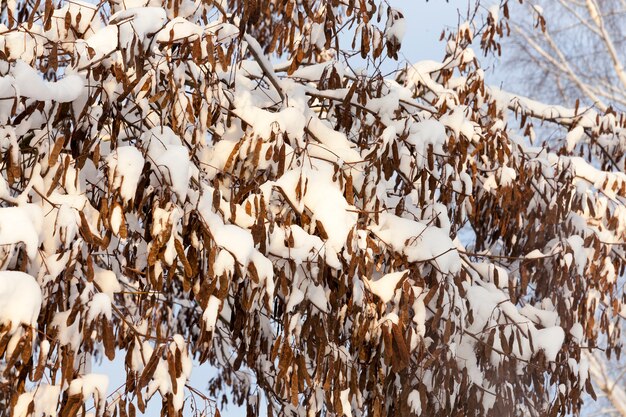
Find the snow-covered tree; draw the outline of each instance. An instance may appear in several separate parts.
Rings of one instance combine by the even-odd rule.
[[[486,85],[473,45],[494,52],[507,25],[506,1],[447,33],[443,62],[418,62],[385,79],[378,70],[383,59],[396,58],[404,34],[405,16],[385,3],[371,0],[112,1],[95,5],[74,0],[57,4],[47,1],[4,2],[0,72],[1,175],[0,180],[0,347],[4,411],[14,416],[134,415],[150,402],[162,401],[162,415],[174,416],[227,392],[252,415],[318,416],[469,415],[562,415],[579,411],[583,392],[593,393],[586,351],[602,348],[607,355],[620,355],[620,314],[625,295],[616,280],[626,267],[626,176],[612,164],[623,163],[618,153],[593,153],[593,146],[579,140],[586,134],[599,140],[623,138],[624,119],[616,113],[548,106]],[[531,145],[508,124],[528,126],[532,119],[556,120],[574,131],[561,152]],[[91,362],[123,356],[127,379],[121,387],[109,387],[108,376],[91,372]],[[187,382],[194,367],[207,362],[217,370],[206,391]],[[353,37],[353,51],[341,48],[340,38]],[[354,69],[354,55],[364,63],[365,69]],[[570,150],[589,147],[582,157]]]

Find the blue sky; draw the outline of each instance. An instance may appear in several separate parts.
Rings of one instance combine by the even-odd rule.
[[[467,0],[452,0],[448,2],[441,0],[431,0],[427,2],[423,0],[389,0],[390,5],[399,9],[403,12],[406,20],[406,32],[403,42],[401,51],[408,62],[415,62],[420,60],[429,59],[440,60],[443,55],[443,42],[439,42],[441,31],[446,27],[456,27],[458,20],[458,10],[465,12],[468,4]]]

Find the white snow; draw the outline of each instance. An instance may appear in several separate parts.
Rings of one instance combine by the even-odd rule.
[[[230,224],[224,224],[220,216],[213,212],[212,209],[207,207],[206,209],[201,211],[202,216],[206,223],[217,245],[225,249],[231,253],[240,264],[247,265],[254,251],[254,242],[250,233],[246,230],[238,226]]]
[[[163,29],[158,32],[155,39],[159,42],[175,42],[187,38],[191,40],[196,39],[201,37],[204,31],[203,28],[182,17],[176,17],[168,22]]]
[[[56,313],[52,321],[52,326],[58,328],[58,335],[57,337],[60,345],[66,345],[70,346],[72,350],[77,351],[81,341],[81,333],[79,325],[80,324],[81,314],[79,313],[73,323],[69,326],[67,325],[67,321],[72,310],[67,310],[65,311]]]
[[[354,149],[353,144],[349,141],[344,133],[337,131],[330,127],[327,121],[321,120],[316,116],[312,115],[309,119],[306,125],[309,131],[314,135],[316,139],[320,141],[320,145],[312,147],[310,151],[312,155],[321,157],[332,160],[338,158],[342,161],[348,163],[356,163],[362,160],[361,155]]]
[[[52,100],[62,103],[76,100],[82,93],[84,86],[84,82],[83,78],[77,75],[68,75],[56,82],[45,81],[37,72],[34,68],[22,61],[18,60],[13,69],[13,73],[18,91],[20,95],[26,97],[41,101]]]
[[[108,376],[89,373],[91,357],[80,345],[96,339],[98,327],[87,334],[93,321],[111,320],[116,301],[141,333],[153,336],[152,321],[131,316],[138,311],[136,292],[154,293],[163,304],[164,329],[170,330],[180,308],[200,308],[185,287],[171,299],[156,294],[146,273],[149,252],[160,248],[153,270],[157,278],[180,279],[180,241],[187,255],[199,250],[198,265],[203,280],[222,276],[251,295],[250,313],[259,319],[261,343],[274,344],[277,328],[271,313],[277,297],[284,306],[284,342],[297,346],[307,314],[338,322],[349,339],[328,343],[324,358],[333,355],[341,369],[356,360],[350,336],[361,318],[368,321],[364,342],[376,346],[387,326],[400,325],[406,331],[409,350],[437,348],[440,338],[428,337],[433,314],[442,313],[442,326],[453,324],[445,351],[481,390],[486,413],[495,403],[492,368],[518,356],[517,371],[521,375],[542,351],[549,362],[563,359],[581,382],[588,378],[589,365],[584,357],[573,359],[570,343],[582,345],[593,332],[587,325],[563,316],[570,288],[562,287],[557,310],[551,298],[511,300],[509,284],[519,282],[519,263],[552,264],[585,278],[591,267],[607,285],[619,284],[621,266],[610,251],[599,256],[587,239],[594,236],[618,252],[626,227],[624,200],[626,173],[606,171],[587,159],[530,147],[510,130],[507,110],[563,123],[562,143],[569,152],[585,147],[587,135],[617,155],[625,140],[618,116],[548,105],[492,88],[475,88],[485,77],[482,69],[457,70],[477,55],[449,38],[445,62],[423,61],[407,68],[394,80],[382,80],[379,97],[347,96],[356,78],[367,77],[367,70],[349,68],[326,43],[326,28],[318,21],[301,28],[294,43],[318,48],[312,62],[305,61],[290,75],[285,64],[274,65],[257,40],[239,30],[240,17],[202,14],[211,4],[189,0],[170,8],[151,0],[113,0],[110,19],[101,19],[98,6],[75,0],[52,12],[52,29],[45,30],[37,20],[31,33],[0,25],[0,49],[8,55],[0,70],[0,152],[26,170],[22,183],[0,175],[0,249],[5,255],[0,269],[25,269],[29,272],[0,271],[0,323],[13,325],[8,352],[17,347],[19,324],[35,327],[42,308],[50,314],[54,341],[37,335],[43,358],[63,346],[78,352],[73,382],[44,381],[18,398],[12,413],[25,417],[32,402],[35,414],[56,416],[59,397],[79,394],[103,408],[108,386]],[[531,181],[550,203],[530,197],[520,218],[558,202],[553,191],[559,173],[572,177],[572,203],[581,206],[564,221],[575,230],[559,238],[529,246],[513,261],[504,239],[477,249],[470,225],[459,232],[457,227],[473,217],[477,201],[511,191],[521,181]],[[170,331],[159,340],[135,341],[128,368],[141,373],[152,352],[159,352],[158,366],[143,394],[173,395],[173,407],[180,411],[190,392],[184,387],[194,365],[185,338]],[[211,294],[202,313],[202,327],[213,334],[212,354],[217,363],[228,363],[237,347],[220,333],[230,331],[217,320],[229,321],[237,294]],[[77,158],[74,145],[66,144],[59,158],[49,156],[64,127],[49,117],[60,103],[70,103],[76,118],[82,109],[88,117],[70,126],[84,131],[90,157],[99,149],[102,158]],[[367,31],[373,48],[402,41],[407,27],[401,12],[391,9],[384,32],[373,22],[362,22],[358,30]],[[360,415],[365,394],[342,385],[337,393],[344,416]],[[65,50],[55,83],[40,73],[38,65],[55,43]],[[209,41],[220,52],[235,45],[234,66],[211,68],[208,62]],[[417,416],[428,410],[417,387],[408,387],[407,405]],[[587,287],[584,302],[589,309],[610,295]],[[349,129],[336,116],[351,105],[360,115]],[[143,196],[153,205],[137,213],[133,201],[141,182]],[[109,241],[108,247],[86,244],[85,228]],[[64,304],[41,307],[47,299],[62,284]],[[485,365],[477,357],[490,334],[496,336]],[[321,387],[307,400],[323,411],[326,399]],[[468,38],[481,33],[470,22],[463,22],[458,35]],[[171,355],[182,359],[182,373],[171,379]],[[243,370],[235,375],[245,391],[255,379]],[[319,77],[335,71],[340,85],[326,87]],[[271,376],[276,364],[261,356],[257,365]],[[348,300],[337,307],[333,292],[338,282]],[[200,57],[177,59],[187,48],[200,46]],[[126,122],[113,135],[109,111]],[[109,201],[108,219],[101,218],[97,202]],[[395,161],[381,172],[376,162],[385,155]],[[395,301],[410,299],[408,319]],[[497,23],[501,11],[494,5],[485,10]],[[434,377],[427,368],[419,378],[428,386]],[[141,55],[144,70],[125,61]],[[274,272],[286,268],[277,288]],[[131,232],[125,240],[119,236],[125,225]],[[514,340],[507,358],[504,340]],[[13,127],[16,112],[26,117]],[[197,295],[201,284],[195,279],[192,292]],[[68,325],[68,317],[80,307],[74,321]],[[425,301],[436,281],[435,296]],[[451,402],[464,394],[451,391]],[[468,157],[461,161],[451,148]],[[15,255],[23,248],[29,259]],[[86,278],[93,265],[93,283]],[[490,155],[492,144],[501,155]],[[565,393],[568,385],[553,387]],[[24,151],[32,146],[39,154]]]
[[[148,159],[157,169],[167,184],[170,184],[180,200],[184,201],[186,197],[191,175],[191,168],[188,149],[182,143],[179,137],[168,126],[159,126],[150,130],[143,135],[142,141],[147,148]]]
[[[41,384],[33,391],[26,392],[20,395],[13,410],[13,417],[28,417],[33,415],[45,417],[57,417],[57,409],[61,388],[62,387],[58,385]],[[28,408],[31,402],[35,403],[31,414],[28,412]]]
[[[393,299],[396,288],[399,282],[407,275],[408,271],[400,271],[398,272],[388,273],[376,280],[369,281],[371,280],[364,279],[365,285],[370,291],[381,299],[383,303],[387,303]]]
[[[36,38],[30,34],[22,31],[9,31],[6,34],[4,29],[3,31],[3,35],[0,39],[0,44],[8,53],[8,57],[12,59],[18,59],[27,62],[32,62],[34,58],[40,54],[42,49],[42,45],[36,41]]]
[[[398,42],[402,41],[406,32],[406,25],[405,20],[401,13],[397,10],[393,9],[389,9],[389,14],[388,19],[385,30],[385,35],[387,39],[392,39]]]
[[[419,391],[415,390],[412,390],[408,397],[408,403],[411,408],[412,412],[416,414],[417,415],[421,415],[422,411],[421,402]]]
[[[205,327],[207,331],[213,331],[217,322],[218,314],[221,303],[220,299],[212,295],[211,295],[209,299],[208,304],[202,316],[205,323]]]
[[[97,285],[102,293],[107,294],[112,301],[114,294],[121,291],[122,287],[119,282],[115,273],[115,272],[109,270],[103,269],[97,266],[94,266],[94,280]]]
[[[308,260],[314,261],[319,257],[323,258],[329,266],[340,269],[341,265],[334,250],[328,250],[323,240],[317,236],[308,234],[300,226],[292,225],[287,228],[275,227],[273,232],[270,235],[270,239],[269,252],[274,255],[291,259],[298,265]],[[293,240],[293,246],[290,247],[285,244],[289,239],[290,236]]]
[[[251,99],[244,93],[237,96],[235,113],[252,126],[255,134],[264,139],[268,139],[272,132],[285,132],[292,138],[302,137],[304,130],[306,120],[302,114],[298,109],[292,107],[288,107],[278,112],[270,112],[252,105],[248,101]]]
[[[93,4],[77,0],[65,3],[62,7],[54,10],[51,21],[51,28],[45,34],[55,40],[71,39],[75,38],[74,33],[81,34],[86,38],[89,38],[99,31],[103,25],[101,20],[97,14],[97,7]],[[70,17],[70,27],[66,29],[65,24],[65,20],[68,13]],[[80,21],[78,17],[80,14]]]
[[[115,205],[111,211],[110,222],[112,232],[116,235],[119,235],[120,229],[124,221],[123,214],[123,208],[119,205]]]
[[[405,254],[410,262],[431,261],[435,262],[442,271],[454,273],[460,270],[461,264],[459,256],[448,234],[443,230],[436,227],[427,226],[422,223],[407,219],[388,213],[381,213],[379,223],[370,229],[382,240],[388,244],[396,251]]]
[[[344,246],[349,232],[355,225],[357,217],[345,199],[337,184],[332,181],[332,173],[325,170],[313,171],[304,170],[300,171],[293,170],[286,173],[274,183],[279,186],[295,207],[303,210],[305,206],[314,214],[310,221],[315,224],[316,219],[320,221],[328,238],[326,239],[327,245],[326,251],[327,258],[334,259],[334,255],[329,255],[330,249],[337,253]],[[298,186],[302,191],[300,200],[295,190]]]
[[[350,389],[345,389],[340,392],[340,400],[342,405],[343,413],[346,417],[352,417],[352,407],[351,403],[349,399]]]
[[[545,256],[540,250],[536,249],[525,255],[526,260],[527,259],[533,259],[545,257]]]
[[[296,307],[304,300],[305,296],[304,292],[303,292],[298,288],[293,288],[289,296],[288,301],[286,308],[286,311],[291,312]]]
[[[80,376],[72,381],[71,382],[67,392],[71,395],[81,394],[85,400],[93,396],[94,400],[99,406],[99,412],[104,411],[105,403],[109,381],[109,376],[102,374],[91,373]]]
[[[21,324],[29,326],[36,326],[37,320],[42,302],[42,292],[40,287],[36,280],[32,276],[22,272],[14,271],[0,271],[0,321],[4,324],[11,324],[12,329]]]
[[[109,295],[104,293],[95,293],[92,298],[89,305],[89,311],[87,317],[87,322],[92,322],[93,320],[101,315],[105,317],[107,320],[111,320],[112,314],[112,310],[111,299]]]
[[[559,322],[559,317],[557,311],[550,311],[535,307],[530,304],[526,304],[526,305],[519,309],[520,314],[524,315],[530,319],[534,322],[544,327],[551,327],[556,326]]]
[[[109,180],[112,187],[119,190],[120,195],[124,201],[129,201],[134,198],[143,168],[144,163],[144,159],[140,151],[135,146],[121,146],[108,156],[107,161],[109,168]]]
[[[319,310],[323,312],[328,313],[329,309],[328,302],[328,296],[324,287],[316,284],[311,281],[309,281],[307,288],[306,296],[309,301]]]
[[[117,49],[118,44],[119,30],[117,26],[111,25],[112,26],[107,26],[100,30],[93,36],[92,36],[85,42],[79,41],[77,49],[81,50],[81,55],[88,56],[87,47],[92,49],[90,50],[95,54],[93,59],[101,59],[106,56],[107,56]]]
[[[574,341],[578,343],[582,343],[584,339],[584,330],[581,324],[579,323],[574,323],[570,329],[570,333],[574,339]]]
[[[225,273],[229,274],[233,274],[235,269],[235,260],[230,253],[226,250],[221,249],[215,259],[213,267],[214,274],[217,276],[221,276]]]
[[[557,355],[561,348],[565,338],[565,334],[562,328],[558,326],[554,326],[552,327],[538,330],[533,340],[537,347],[543,350],[548,361],[555,361]]]
[[[33,204],[26,204],[21,206],[0,208],[0,245],[8,245],[20,243],[24,243],[28,256],[31,260],[35,258],[40,242],[40,233],[42,232],[43,218],[41,208]]]
[[[572,151],[584,136],[584,128],[581,126],[575,126],[571,131],[567,133],[566,137],[567,149],[568,151]]]
[[[149,35],[157,32],[163,27],[167,17],[164,9],[160,7],[135,7],[120,11],[111,16],[109,20],[110,25],[117,24],[121,30],[127,33],[120,33],[120,39],[126,40],[121,47],[125,47],[129,44],[133,34],[142,40]]]
[[[329,71],[330,68],[335,66],[335,62],[324,62],[310,65],[306,66],[302,66],[298,68],[292,73],[291,78],[297,78],[312,81],[318,80],[324,71]]]

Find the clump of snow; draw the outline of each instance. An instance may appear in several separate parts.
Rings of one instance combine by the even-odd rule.
[[[184,201],[187,195],[191,173],[191,168],[188,150],[182,143],[179,137],[168,126],[159,126],[150,130],[143,135],[142,140],[147,149],[148,160],[153,164],[167,184],[170,184],[180,200]]]
[[[66,345],[71,346],[72,350],[77,351],[80,345],[81,339],[81,333],[79,325],[81,317],[79,313],[74,321],[68,327],[67,321],[71,313],[70,309],[65,311],[56,313],[52,321],[52,327],[57,327],[58,331],[58,341],[60,345]]]
[[[54,10],[51,21],[51,27],[45,34],[55,40],[75,39],[74,34],[88,38],[92,36],[100,30],[103,25],[97,14],[98,9],[96,5],[78,0],[72,0],[71,2],[67,2],[60,8]],[[69,14],[69,27],[66,28],[66,18]]]
[[[179,410],[182,409],[186,395],[184,387],[191,375],[193,367],[192,359],[188,353],[187,346],[184,339],[180,334],[173,335],[173,342],[170,343],[169,348],[171,353],[175,355],[176,351],[179,352],[181,359],[181,365],[180,374],[176,379],[177,390],[175,390],[173,404],[175,410]]]
[[[539,324],[544,327],[551,327],[556,326],[559,322],[559,317],[557,311],[551,311],[535,307],[529,304],[527,304],[520,309],[519,308],[519,312],[530,319],[535,323]]]
[[[40,287],[35,278],[28,274],[17,271],[0,271],[0,322],[6,325],[10,323],[13,328],[21,324],[29,326],[35,326],[37,322],[42,301],[42,292]]]
[[[118,189],[121,197],[126,202],[132,200],[135,196],[136,191],[144,165],[144,159],[140,151],[135,146],[121,146],[108,156],[107,161],[109,169],[109,180],[112,187]]]
[[[40,384],[35,391],[26,392],[20,395],[13,410],[13,417],[27,417],[35,415],[45,417],[57,417],[57,408],[61,390],[61,386],[57,385]],[[33,409],[30,413],[29,411],[29,407],[32,402],[34,404]]]
[[[121,47],[128,47],[134,36],[141,40],[145,39],[149,35],[154,34],[162,28],[167,18],[166,11],[161,7],[135,7],[120,11],[110,17],[109,22],[111,25],[116,24],[120,27],[120,37],[123,41]]]
[[[562,328],[558,326],[554,326],[552,327],[538,330],[533,340],[536,344],[536,346],[543,350],[548,361],[552,362],[556,360],[557,355],[561,348],[565,338],[565,334]]]
[[[540,250],[536,249],[525,255],[526,260],[527,259],[535,259],[545,257],[545,256]]]
[[[312,81],[319,80],[324,71],[329,71],[333,67],[337,68],[339,66],[335,66],[335,62],[324,62],[298,68],[292,73],[291,78],[302,79]]]
[[[574,323],[570,329],[570,333],[574,339],[575,343],[581,343],[584,339],[584,330],[581,324],[579,323]]]
[[[385,37],[390,40],[400,43],[404,37],[406,30],[406,23],[404,18],[402,14],[398,10],[390,8],[385,30]]]
[[[313,281],[309,280],[307,287],[306,297],[317,309],[323,312],[327,313],[329,309],[328,302],[328,295],[324,286],[315,284]]]
[[[566,136],[567,150],[571,152],[584,136],[584,128],[581,126],[577,126],[570,130]]]
[[[115,272],[104,269],[94,265],[94,274],[93,281],[97,284],[99,288],[103,293],[108,295],[111,300],[113,299],[113,294],[122,290],[122,287],[115,274]]]
[[[8,207],[0,208],[0,245],[7,245],[21,243],[25,245],[27,254],[30,259],[34,259],[37,254],[40,242],[40,234],[42,230],[43,222],[43,216],[40,207],[33,204],[27,204],[15,207]]]
[[[56,82],[45,81],[37,72],[34,68],[22,61],[17,60],[13,69],[13,74],[19,95],[41,101],[53,100],[61,103],[75,101],[81,94],[84,87],[84,82],[83,78],[77,75],[68,75]]]
[[[175,42],[184,39],[188,39],[193,40],[201,37],[204,31],[203,28],[182,17],[176,17],[168,22],[162,30],[160,30],[156,36],[156,40],[159,42]]]
[[[590,249],[585,247],[584,241],[579,235],[574,235],[567,238],[567,242],[570,248],[573,252],[573,259],[575,263],[577,272],[579,275],[583,275],[585,267],[588,257],[588,252],[590,252]]]
[[[376,295],[385,303],[386,303],[392,300],[398,283],[407,275],[408,271],[400,271],[383,275],[383,276],[376,280],[365,280],[366,286],[372,293]]]
[[[222,301],[218,298],[212,295],[209,299],[208,304],[203,314],[203,319],[205,323],[205,327],[207,331],[214,331],[215,327],[217,321],[219,309]]]
[[[351,403],[349,399],[350,389],[348,388],[349,389],[342,390],[340,393],[340,399],[342,406],[343,412],[346,417],[352,417],[352,407]]]
[[[329,266],[340,269],[341,265],[334,250],[328,250],[323,240],[317,236],[309,234],[299,226],[292,225],[286,228],[276,227],[270,236],[269,252],[277,256],[292,259],[298,266],[306,261],[314,261],[319,257],[323,258]],[[293,240],[293,245],[286,245],[290,238]]]
[[[354,145],[349,141],[344,133],[335,130],[329,125],[327,121],[321,120],[312,114],[306,125],[308,129],[320,142],[320,146],[315,146],[310,150],[311,155],[334,159],[338,157],[343,161],[347,163],[356,163],[362,160],[361,154],[354,149]]]
[[[305,293],[298,288],[293,288],[289,296],[287,305],[286,306],[286,311],[290,312],[303,301],[305,297]]]
[[[169,343],[167,355],[180,356],[181,365],[180,369],[171,370],[167,360],[160,358],[152,379],[148,385],[147,396],[149,399],[157,390],[164,397],[169,394],[173,394],[173,400],[172,404],[175,410],[179,410],[183,407],[185,396],[185,385],[192,372],[193,365],[192,360],[188,353],[184,339],[181,335],[177,334],[172,337],[173,341]],[[170,372],[174,373],[176,377],[172,379]]]
[[[230,253],[226,250],[221,249],[215,259],[213,266],[213,271],[216,276],[220,276],[224,274],[233,274],[235,269],[235,260]]]
[[[225,42],[231,40],[239,35],[240,31],[239,27],[233,24],[226,22],[220,22],[219,20],[215,20],[208,23],[205,28],[206,32],[214,36],[217,42]]]
[[[202,216],[206,223],[217,245],[229,251],[241,265],[247,265],[254,252],[254,242],[250,233],[244,229],[236,225],[229,224],[225,224],[220,216],[214,212],[208,207],[201,211]]]
[[[93,396],[94,400],[99,406],[99,411],[102,412],[105,406],[105,400],[107,395],[107,391],[109,383],[109,376],[102,374],[91,373],[89,374],[83,375],[71,381],[70,385],[67,391],[70,396],[73,395],[81,394],[83,399],[87,399]]]
[[[122,225],[124,221],[123,214],[123,209],[119,204],[113,207],[110,218],[110,223],[112,232],[116,235],[119,235],[120,230]]]
[[[291,137],[296,138],[301,138],[303,134],[306,121],[301,111],[293,107],[288,107],[278,112],[270,112],[250,104],[247,92],[244,92],[237,96],[235,101],[236,107],[235,112],[253,127],[254,132],[261,138],[266,139],[270,137],[271,133],[280,131],[285,132]]]
[[[294,170],[287,172],[275,182],[289,199],[295,207],[303,211],[305,206],[313,215],[310,222],[315,223],[318,219],[322,225],[327,236],[327,256],[334,260],[334,255],[328,255],[331,250],[337,253],[344,247],[347,236],[356,223],[357,217],[356,213],[352,212],[350,206],[347,202],[337,184],[332,181],[332,173],[321,169],[317,171],[307,171],[301,172]],[[302,191],[298,199],[297,187]]]
[[[108,294],[102,293],[98,293],[93,295],[89,305],[89,311],[87,317],[87,322],[91,322],[102,314],[107,320],[110,320],[112,316],[112,308],[111,299]]]
[[[116,25],[111,25],[105,27],[85,41],[79,40],[76,47],[82,57],[87,57],[89,53],[88,50],[94,54],[94,59],[101,59],[107,56],[117,49],[118,44],[119,30]]]
[[[31,63],[35,57],[40,55],[42,51],[42,43],[36,42],[36,38],[31,34],[21,31],[9,31],[3,30],[3,35],[0,39],[0,46],[2,46],[4,50],[8,52],[8,58],[17,60],[21,60],[25,62]]]
[[[419,391],[415,390],[412,390],[408,397],[408,403],[411,408],[412,412],[417,415],[421,415],[422,411],[421,402]]]
[[[418,166],[423,166],[428,152],[429,146],[433,146],[433,152],[438,153],[443,153],[443,146],[448,138],[444,124],[437,120],[431,119],[427,119],[417,123],[412,124],[410,130],[410,134],[407,139],[407,142],[414,146],[417,151],[417,155],[416,162]]]
[[[269,259],[256,249],[252,255],[250,261],[255,267],[260,281],[265,287],[266,292],[270,300],[274,295],[275,286],[274,277],[274,271],[273,264],[270,259]]]
[[[371,229],[379,238],[388,244],[396,251],[405,254],[409,262],[431,261],[437,264],[441,271],[453,273],[458,272],[461,267],[461,261],[452,241],[445,231],[436,227],[427,226],[422,223],[407,219],[388,213],[381,213],[379,224],[375,225]]]

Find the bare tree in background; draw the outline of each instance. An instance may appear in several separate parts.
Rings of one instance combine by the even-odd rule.
[[[515,13],[510,25],[513,43],[517,47],[508,51],[513,57],[512,61],[519,70],[522,85],[529,88],[537,99],[557,101],[563,104],[573,105],[577,99],[587,105],[594,105],[603,112],[610,107],[626,109],[626,71],[624,67],[626,60],[626,0],[541,0],[523,3],[528,13]]]
[[[509,24],[511,34],[504,52],[509,58],[505,67],[515,82],[508,84],[509,88],[523,90],[534,99],[573,106],[584,108],[594,108],[606,114],[614,114],[614,108],[623,111],[626,104],[626,0],[540,0],[526,3],[518,7],[525,9],[526,13],[515,10]],[[626,363],[613,356],[610,360],[598,350],[587,353],[592,379],[606,402],[600,401],[599,409],[593,409],[593,415],[626,416]],[[615,149],[623,148],[623,138],[615,135],[600,135],[594,138],[581,132],[574,124],[562,123],[540,124],[544,129],[556,127],[556,133],[543,136],[551,138],[565,137],[565,141],[558,140],[550,142],[569,151],[576,149],[582,154],[584,143],[588,144],[587,151],[593,148],[600,154],[611,155]],[[616,157],[610,169],[624,172],[624,164],[616,163]],[[536,136],[532,130],[525,131],[533,140]]]

